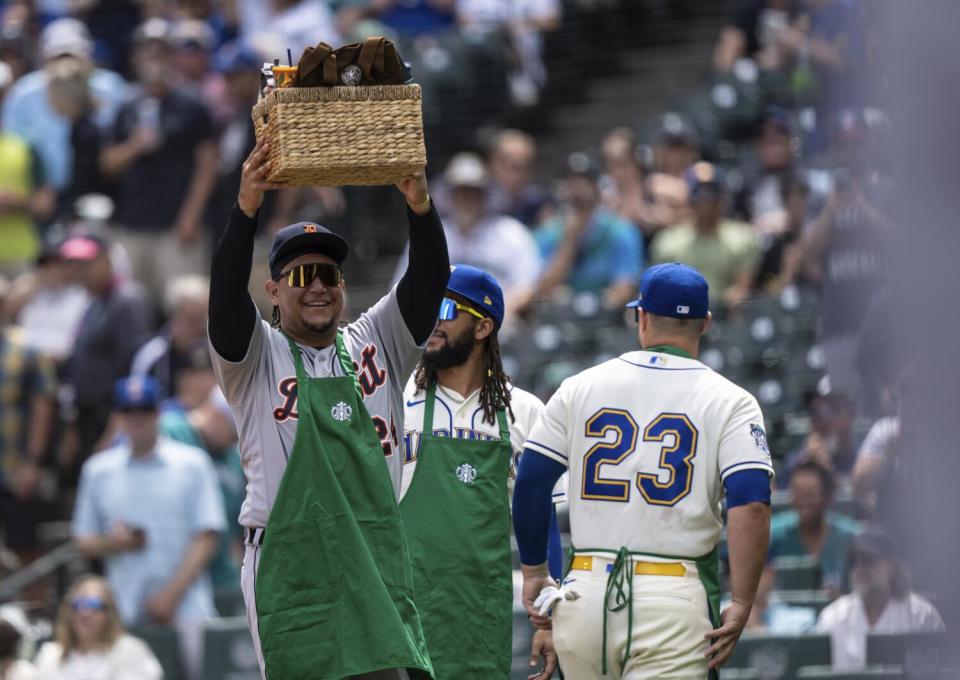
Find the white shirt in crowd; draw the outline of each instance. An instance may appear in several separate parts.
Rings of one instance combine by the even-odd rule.
[[[514,289],[533,285],[539,277],[542,264],[539,249],[530,231],[522,224],[512,217],[501,215],[488,217],[468,231],[459,230],[451,220],[444,220],[444,229],[450,262],[454,264],[468,264],[484,270],[493,275],[506,293]],[[409,246],[400,259],[393,280],[398,281],[407,267]]]
[[[898,417],[891,416],[879,419],[872,425],[858,451],[858,458],[872,458],[889,459],[899,436],[900,425]]]
[[[140,639],[127,635],[122,635],[108,651],[84,653],[72,652],[64,660],[62,647],[57,642],[50,642],[43,645],[38,654],[36,662],[38,680],[163,680],[163,670],[150,648]]]
[[[931,603],[917,594],[911,593],[901,599],[891,599],[874,626],[870,626],[860,595],[855,592],[839,598],[821,612],[816,631],[831,635],[831,643],[833,667],[837,670],[859,669],[866,665],[866,639],[868,633],[905,633],[943,631],[945,627],[940,615]]]

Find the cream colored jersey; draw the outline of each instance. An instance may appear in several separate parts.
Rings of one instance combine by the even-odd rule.
[[[527,439],[526,446],[568,467],[571,539],[578,552],[589,553],[591,549],[616,551],[625,545],[630,551],[694,559],[715,548],[721,533],[722,480],[730,473],[757,468],[774,475],[761,412],[755,397],[698,361],[655,352],[634,351],[584,371],[564,381],[547,405],[544,416]]]
[[[479,389],[465,397],[438,384],[434,412],[433,432],[435,436],[465,439],[500,440],[499,424],[484,421]],[[516,467],[530,431],[544,413],[544,403],[533,394],[510,385],[511,404],[515,419],[507,418],[513,455],[511,461],[508,487],[511,498],[516,474]],[[426,391],[417,392],[412,376],[404,391],[404,449],[405,455],[401,486],[401,497],[405,494],[413,478],[423,429],[424,411]]]

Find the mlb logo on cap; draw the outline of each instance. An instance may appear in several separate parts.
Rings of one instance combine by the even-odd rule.
[[[648,268],[641,277],[640,292],[637,300],[626,305],[631,308],[639,308],[655,315],[676,318],[705,318],[709,311],[709,295],[708,284],[702,275],[694,268],[680,263],[665,263]]]

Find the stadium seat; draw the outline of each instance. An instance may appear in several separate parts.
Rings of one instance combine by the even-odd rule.
[[[130,629],[130,634],[143,640],[151,649],[163,668],[165,680],[180,680],[183,676],[182,663],[176,630],[171,627],[149,625],[151,626],[141,626]]]
[[[904,680],[905,676],[898,667],[869,667],[857,670],[841,671],[835,670],[828,666],[810,666],[801,668],[797,672],[797,680]]]
[[[775,580],[777,589],[790,590],[816,590],[820,584],[820,569],[816,559],[804,556],[796,557],[777,557],[773,562],[773,567],[775,571]]]
[[[868,634],[867,639],[867,662],[871,665],[894,665],[901,666],[910,678],[933,678],[938,676],[940,672],[947,668],[954,669],[960,668],[960,647],[958,647],[956,635],[948,632],[897,634]],[[951,673],[951,677],[960,677]]]
[[[808,608],[814,610],[817,615],[832,601],[829,593],[822,590],[775,590],[774,593],[780,601],[791,606]]]
[[[203,680],[259,680],[260,676],[258,664],[249,630],[244,617],[229,617],[212,620],[206,624],[204,635],[204,657]]]
[[[825,635],[812,635],[780,636],[757,633],[745,633],[736,646],[727,666],[731,668],[743,668],[756,670],[759,677],[765,680],[784,680],[795,678],[797,669],[802,666],[811,665],[830,665],[830,637]]]

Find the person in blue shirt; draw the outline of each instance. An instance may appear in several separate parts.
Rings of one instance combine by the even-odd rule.
[[[117,381],[112,399],[126,440],[93,456],[83,466],[72,523],[73,542],[84,555],[104,560],[107,580],[116,597],[119,614],[126,625],[160,624],[176,626],[179,632],[189,677],[198,677],[202,645],[202,624],[216,615],[207,568],[217,549],[218,535],[226,529],[223,502],[213,464],[205,451],[158,436],[158,406],[161,396],[158,384],[151,377],[133,376]]]
[[[604,306],[611,309],[620,307],[635,296],[644,261],[643,242],[637,228],[601,206],[598,184],[599,171],[596,165],[585,153],[574,153],[568,159],[564,168],[561,187],[563,200],[559,216],[542,224],[534,234],[545,264],[534,295],[545,298],[564,285],[578,292],[591,291],[602,295]]]

